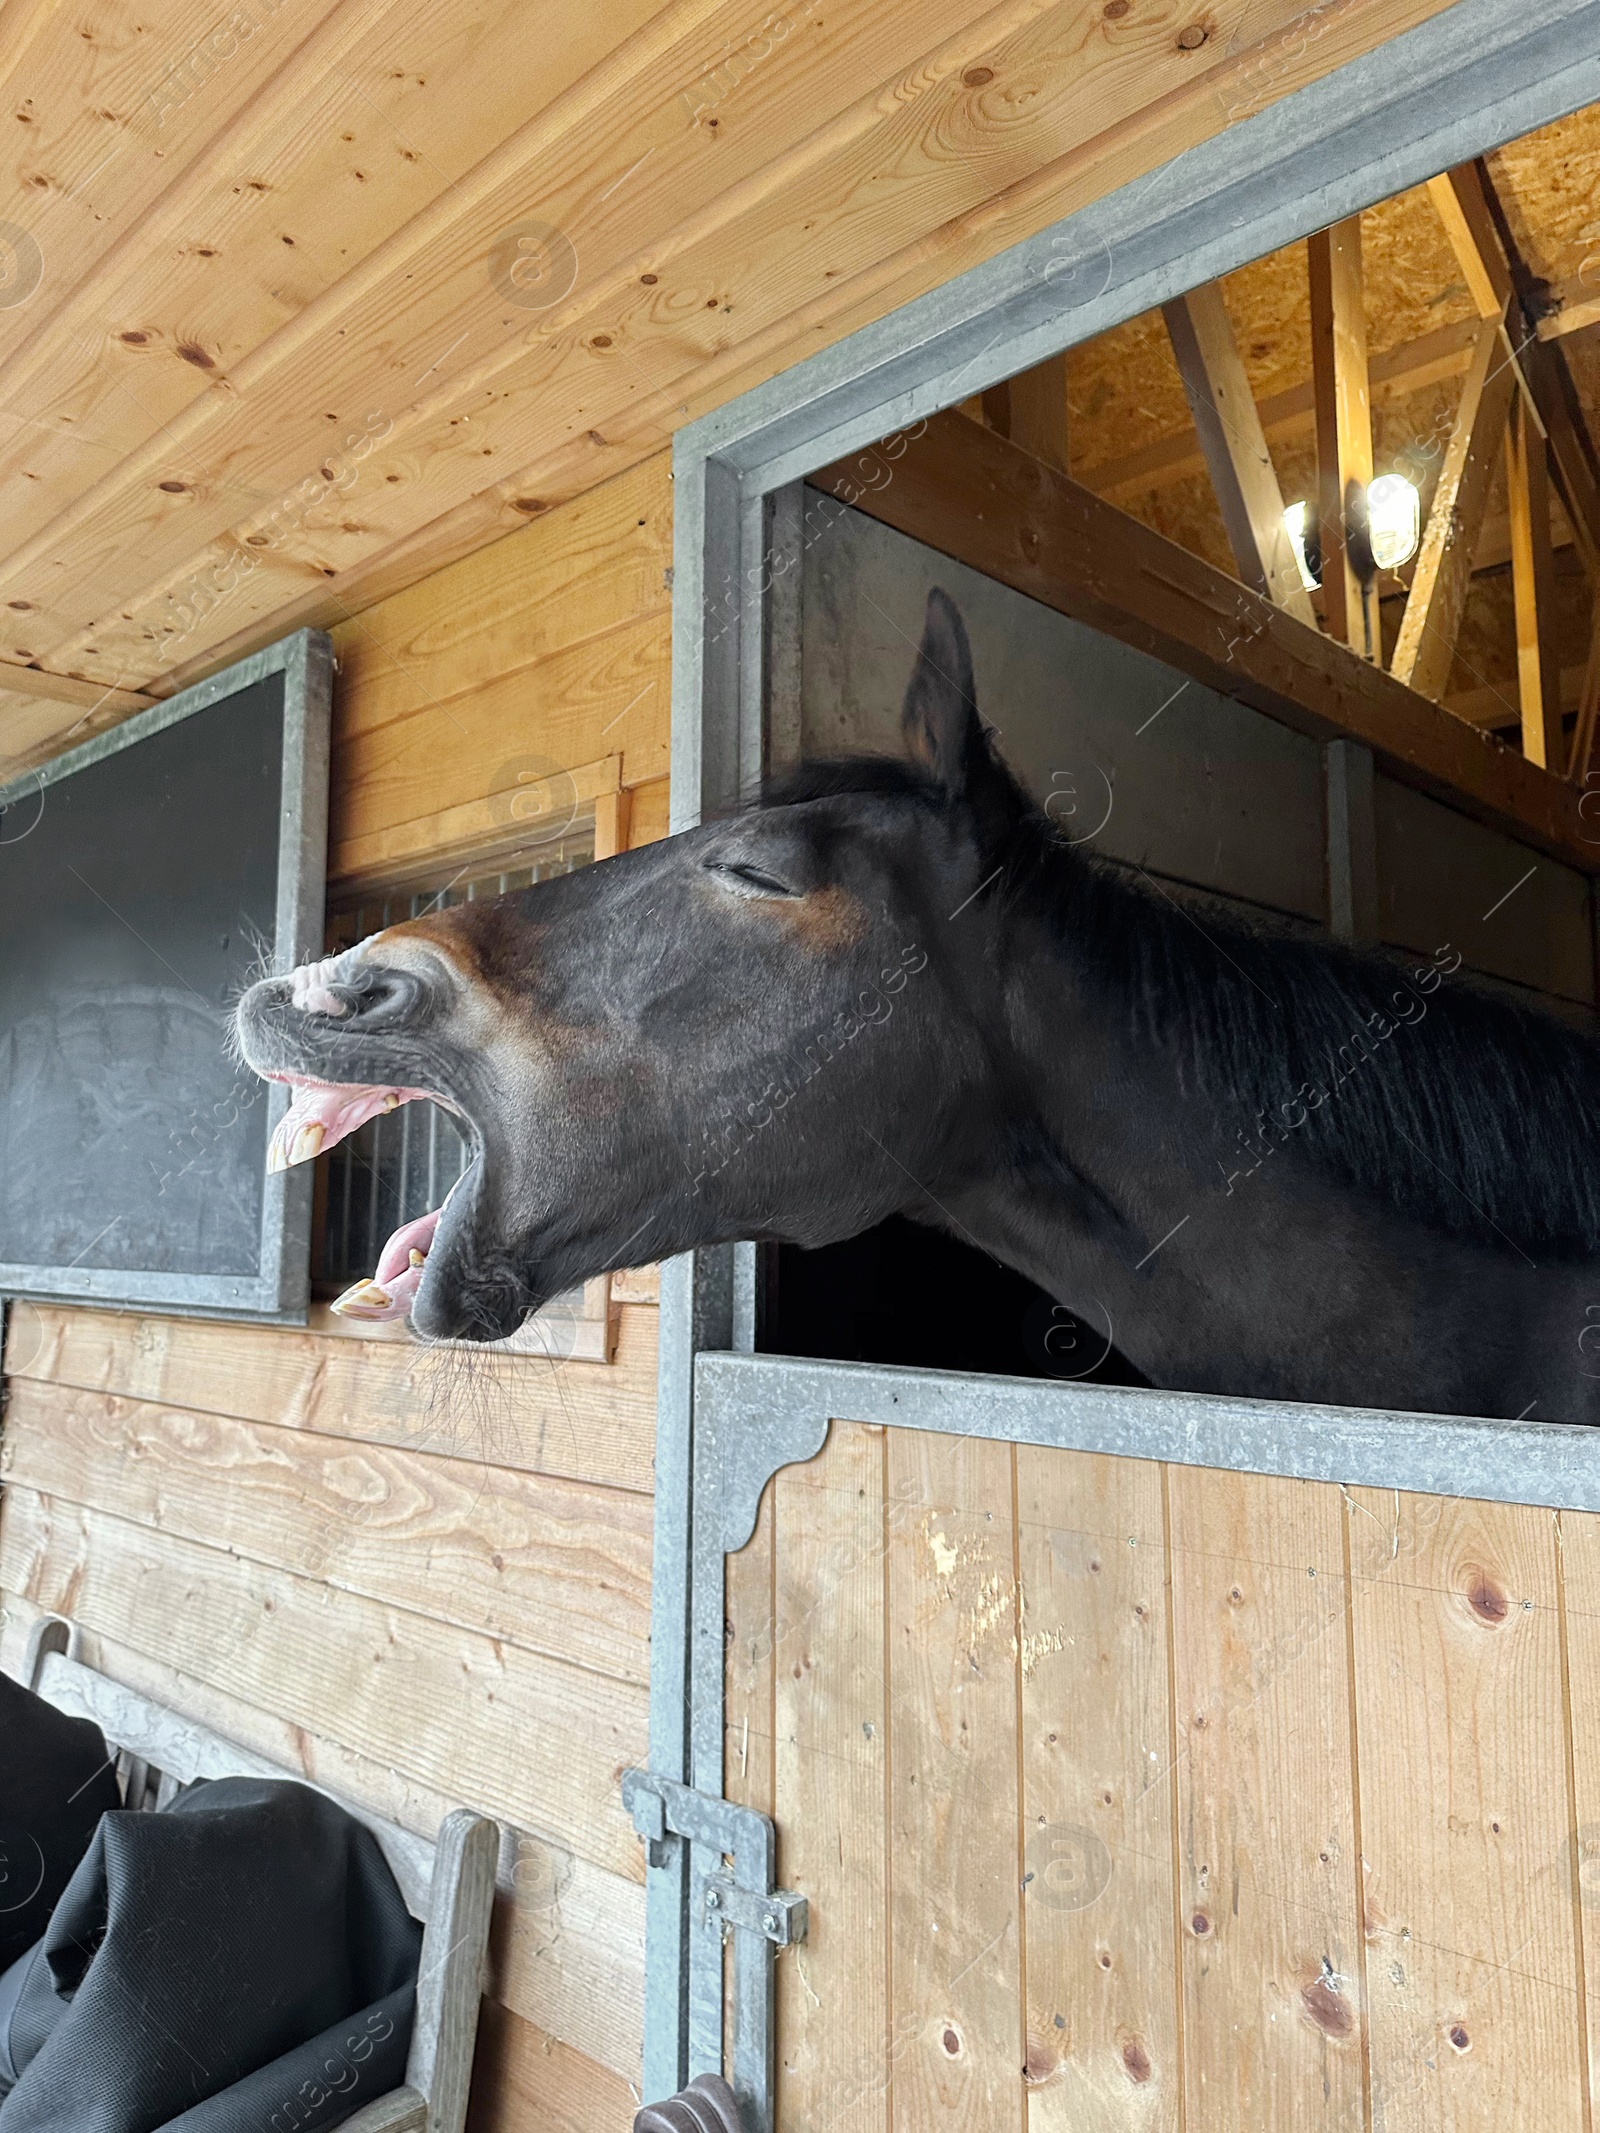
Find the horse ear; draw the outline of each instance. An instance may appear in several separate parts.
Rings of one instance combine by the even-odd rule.
[[[997,841],[1029,808],[1027,797],[994,751],[977,710],[971,650],[965,626],[954,600],[940,587],[929,593],[923,635],[904,702],[903,727],[911,755],[934,775],[951,800],[966,803],[976,814],[984,842]]]
[[[912,757],[936,777],[953,799],[966,798],[977,753],[988,754],[976,706],[971,650],[966,630],[957,605],[943,589],[936,586],[928,596],[923,634],[903,705],[903,729]]]

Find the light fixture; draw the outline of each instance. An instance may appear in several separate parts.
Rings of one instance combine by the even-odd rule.
[[[1307,546],[1307,519],[1308,505],[1304,499],[1289,506],[1284,512],[1283,521],[1291,543],[1303,587],[1308,591],[1316,589],[1320,583],[1320,575],[1313,569]]]
[[[1373,561],[1379,569],[1396,570],[1416,553],[1420,536],[1420,496],[1417,487],[1402,475],[1390,473],[1373,480],[1366,493],[1368,532]]]

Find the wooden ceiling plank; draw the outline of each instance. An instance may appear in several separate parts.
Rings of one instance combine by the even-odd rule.
[[[641,403],[659,410],[655,444],[684,410],[791,361],[796,343],[864,316],[994,250],[999,228],[1019,234],[1147,165],[1155,142],[1167,149],[1216,125],[1218,85],[1238,72],[1235,59],[1202,78],[1157,23],[1131,23],[1086,43],[1082,10],[1059,8],[1029,36],[981,48],[974,31],[887,88],[877,88],[757,181],[731,192],[668,241],[648,200],[631,226],[663,288],[640,289],[637,252],[610,281],[549,318],[544,334],[456,378],[427,405],[395,408],[397,445],[415,423],[472,418],[474,448],[495,465],[541,467],[589,432],[636,434]],[[208,430],[180,440],[215,484],[252,482],[257,494],[303,479],[322,449],[312,419],[336,386],[348,405],[370,405],[372,345],[385,349],[385,375],[420,375],[457,339],[505,345],[503,325],[479,296],[489,230],[503,226],[528,172],[519,165],[487,220],[429,225],[426,246],[397,248],[382,277],[367,265],[351,275],[350,303],[299,327],[296,360],[260,370],[245,404],[208,412]],[[143,620],[120,635],[134,552],[145,558],[142,583],[168,579],[226,522],[226,508],[192,496],[181,515],[144,480],[110,485],[38,554],[42,594],[60,603],[64,649],[84,648],[65,628],[103,620],[111,658],[129,642],[148,657],[151,639]],[[624,176],[585,147],[577,173],[603,255],[618,248],[611,217],[633,212]],[[1375,6],[1356,9],[1308,58],[1286,53],[1273,93],[1336,61],[1344,46],[1394,31],[1396,16]],[[451,495],[430,497],[429,518],[463,503],[483,485],[483,464],[459,449]],[[584,140],[626,138],[637,111],[596,101],[586,110]],[[998,62],[995,97],[965,87],[958,68],[979,49]],[[1020,104],[1003,91],[1008,70],[1047,89]],[[735,314],[710,309],[695,291],[731,292]],[[1437,0],[1406,0],[1418,19],[1437,11]],[[615,194],[598,224],[590,210],[606,190]],[[613,348],[598,351],[593,329],[601,324]],[[818,187],[825,172],[829,205],[819,214]],[[767,104],[750,114],[770,134]],[[996,223],[998,183],[1009,221]],[[386,527],[368,553],[393,545]],[[1163,109],[1161,95],[1188,93]]]
[[[452,11],[435,0],[350,0],[303,43],[291,48],[253,103],[180,169],[113,257],[79,288],[6,375],[6,405],[47,427],[0,450],[0,517],[12,555],[100,479],[108,442],[125,458],[211,393],[248,389],[250,359],[347,273],[445,194],[458,211],[460,182],[491,143],[528,125],[530,104],[547,103],[586,75],[654,11],[653,0],[631,0],[609,11],[530,10],[517,0],[492,0],[476,11]],[[175,450],[155,478],[191,472]],[[240,489],[236,511],[262,492],[257,482]]]
[[[1390,771],[1590,873],[1600,871],[1600,847],[1589,841],[1574,788],[1444,709],[1084,488],[956,412],[946,412],[897,458],[894,481],[864,492],[848,461],[813,478],[869,515],[1064,613],[1071,615],[1320,740],[1346,735],[1366,742]]]
[[[6,82],[7,110],[24,129],[11,137],[19,190],[15,213],[39,247],[45,272],[37,295],[0,312],[0,355],[8,404],[14,404],[24,375],[61,359],[60,324],[83,289],[96,281],[105,263],[139,242],[140,227],[152,203],[171,188],[174,173],[204,157],[237,118],[252,109],[290,44],[314,34],[342,0],[314,0],[311,7],[298,6],[281,19],[225,23],[211,0],[150,0],[138,9],[102,7],[88,23],[74,10],[16,6],[0,9],[0,78]]]
[[[233,607],[220,610],[184,643],[181,672],[191,680],[291,627],[385,595],[514,524],[505,507],[517,493],[555,500],[658,449],[665,432],[791,363],[795,347],[834,340],[1167,160],[1216,130],[1220,114],[1247,93],[1255,109],[1442,10],[1446,0],[1353,0],[1312,47],[1278,31],[1221,59],[1209,71],[1186,73],[1174,52],[1124,39],[1114,65],[1069,54],[1075,94],[1035,126],[1033,102],[1006,111],[1004,187],[940,217],[946,194],[924,215],[905,211],[921,197],[922,178],[885,189],[877,167],[831,191],[819,238],[816,181],[794,186],[761,217],[753,209],[727,246],[740,315],[716,320],[716,336],[687,335],[683,289],[673,301],[620,281],[602,318],[640,336],[626,363],[600,365],[569,324],[558,362],[523,357],[483,416],[496,464],[518,470],[485,485],[478,462],[461,458],[455,492],[431,519],[419,511],[399,539],[387,533],[328,586],[300,579],[275,615],[241,625]],[[976,98],[951,95],[930,115],[902,109],[910,90],[877,99],[896,119],[895,139],[868,148],[907,175],[926,152],[937,167],[992,165],[994,139]],[[123,607],[100,582],[98,609],[87,593],[78,612],[103,615],[113,657]],[[796,259],[832,256],[836,242],[846,261],[796,290]],[[147,531],[137,520],[106,543],[108,567]],[[127,642],[147,658],[155,635],[144,622],[130,627]],[[331,310],[320,352],[345,348]],[[388,347],[399,327],[386,310],[372,328]],[[277,435],[276,405],[257,409],[262,434]],[[1029,78],[1051,55],[1012,54]],[[670,365],[657,344],[669,326],[678,334]],[[258,494],[268,483],[252,468]],[[845,243],[868,224],[862,243]]]
[[[1364,584],[1351,552],[1351,534],[1365,518],[1365,494],[1373,475],[1371,401],[1363,286],[1360,219],[1357,215],[1311,236],[1308,243],[1314,405],[1316,417],[1321,575],[1324,619],[1328,633],[1369,660],[1379,656],[1381,642],[1371,573]]]
[[[1394,678],[1438,703],[1444,698],[1500,445],[1517,385],[1515,370],[1505,353],[1499,320],[1482,325],[1420,545],[1391,665]]]
[[[1521,731],[1524,755],[1541,766],[1559,774],[1565,770],[1566,746],[1563,732],[1558,658],[1551,638],[1554,603],[1554,568],[1546,446],[1521,395],[1513,398],[1506,438],[1506,462]]]
[[[1283,497],[1219,283],[1208,283],[1166,304],[1163,314],[1241,580],[1312,627],[1316,620],[1285,521]]]
[[[246,496],[273,498],[314,476],[330,437],[322,412],[381,408],[397,427],[425,423],[446,405],[455,422],[476,418],[526,362],[532,341],[558,340],[591,374],[576,396],[581,406],[605,386],[582,338],[583,327],[613,329],[619,304],[638,310],[633,333],[716,344],[730,266],[715,236],[787,177],[813,197],[815,168],[870,163],[877,178],[885,133],[919,137],[927,109],[976,99],[960,83],[960,68],[1005,28],[1062,13],[1044,0],[1014,0],[973,27],[974,0],[929,0],[914,22],[914,52],[943,37],[948,47],[914,64],[889,100],[863,87],[907,60],[907,15],[895,0],[868,0],[844,40],[804,33],[784,43],[784,64],[762,67],[693,125],[684,99],[751,36],[750,0],[670,8],[581,79],[229,369],[227,389],[206,391],[10,556],[6,569],[46,608],[46,587],[29,587],[35,563],[69,557],[64,582],[98,592],[73,618],[76,628],[125,596],[129,549],[147,554],[159,576],[200,543],[239,518]],[[566,300],[543,310],[521,308],[489,269],[500,236],[527,220],[531,203],[576,285]],[[688,290],[671,287],[669,232],[712,253]],[[650,266],[670,285],[658,293],[639,289],[639,267]],[[648,181],[623,182],[647,156]],[[43,650],[53,655],[76,633],[65,631]],[[984,182],[981,157],[964,189]],[[308,219],[322,209],[313,199],[299,204]]]

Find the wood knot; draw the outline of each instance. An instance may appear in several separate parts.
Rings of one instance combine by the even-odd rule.
[[[1212,1927],[1212,1923],[1208,1915],[1202,1911],[1196,1911],[1193,1915],[1191,1921],[1191,1929],[1196,1937],[1204,1937],[1210,1934]]]
[[[1468,1566],[1464,1588],[1469,1605],[1476,1616],[1487,1624],[1498,1626],[1507,1620],[1511,1611],[1509,1596],[1489,1571],[1478,1566]]]
[[[1057,2057],[1043,2042],[1029,2037],[1026,2058],[1022,2069],[1025,2085],[1038,2086],[1047,2082],[1056,2073],[1059,2063]]]
[[[1178,35],[1177,44],[1179,49],[1187,52],[1197,50],[1208,41],[1209,31],[1204,25],[1197,23],[1186,26]]]
[[[182,359],[196,367],[209,371],[216,367],[214,359],[199,343],[179,341],[176,351]]]
[[[1449,2041],[1454,2049],[1462,2053],[1470,2050],[1471,2042],[1469,2034],[1461,2024],[1452,2025],[1448,2033]]]
[[[1153,2068],[1148,2052],[1139,2038],[1129,2038],[1121,2045],[1121,2056],[1126,2072],[1135,2084],[1146,2084],[1152,2078]]]
[[[1350,2035],[1354,2025],[1353,2008],[1328,1975],[1321,1975],[1302,1990],[1301,1999],[1307,2014],[1316,2027],[1330,2037],[1342,2039]]]
[[[994,80],[994,69],[980,65],[968,68],[963,74],[962,79],[964,85],[971,89],[981,88]]]
[[[960,2032],[952,2025],[947,2025],[943,2031],[941,2041],[945,2053],[952,2058],[959,2057],[962,2047]]]

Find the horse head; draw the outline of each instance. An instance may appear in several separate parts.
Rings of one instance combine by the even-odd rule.
[[[933,1213],[991,1153],[1004,980],[990,892],[1007,837],[1031,806],[993,752],[975,709],[969,641],[954,602],[936,590],[904,703],[910,759],[817,766],[749,811],[490,902],[469,902],[390,926],[335,957],[253,985],[237,1010],[241,1050],[256,1073],[293,1085],[292,1107],[272,1146],[274,1168],[311,1158],[378,1113],[423,1096],[446,1104],[464,1125],[472,1160],[444,1206],[397,1231],[350,1305],[361,1316],[409,1316],[424,1337],[501,1339],[547,1299],[597,1272],[742,1237],[818,1245],[850,1236],[896,1211]]]

